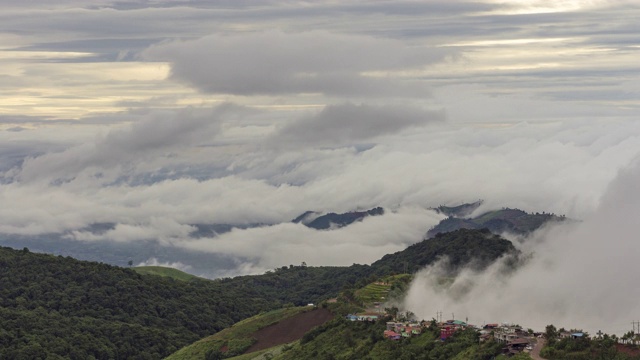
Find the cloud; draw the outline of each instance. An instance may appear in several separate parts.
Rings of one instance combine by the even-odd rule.
[[[510,277],[501,272],[499,263],[483,274],[464,270],[449,290],[433,286],[436,268],[429,268],[418,274],[409,291],[405,305],[420,317],[431,318],[436,311],[454,312],[458,318],[468,316],[473,323],[510,321],[539,330],[550,324],[567,328],[582,328],[592,333],[598,330],[620,334],[627,331],[629,317],[640,311],[637,301],[640,291],[636,285],[636,261],[638,256],[636,216],[640,211],[640,162],[636,160],[632,166],[621,171],[608,187],[597,210],[580,223],[547,229],[526,240],[522,247],[533,254],[532,260]]]
[[[430,123],[443,121],[445,117],[444,112],[430,111],[425,111],[411,106],[373,105],[345,103],[340,105],[328,105],[319,113],[287,124],[266,141],[276,146],[285,144],[302,146],[335,145],[347,145],[371,139],[378,136],[396,133],[408,127],[423,126]]]
[[[88,142],[67,149],[63,151],[26,159],[16,177],[21,181],[31,181],[43,179],[47,181],[70,180],[86,169],[98,172],[116,167],[128,167],[133,163],[142,162],[150,158],[161,156],[167,156],[169,152],[177,148],[205,143],[212,140],[219,130],[220,124],[219,116],[224,113],[229,106],[221,106],[213,110],[187,109],[175,112],[157,112],[146,116],[141,120],[123,129],[115,129],[103,136],[98,137],[94,142]]]
[[[139,263],[135,266],[159,266],[172,268],[180,270],[184,272],[188,272],[192,270],[192,267],[188,265],[184,264],[180,262],[162,262],[160,261],[156,258],[152,257],[145,261]]]
[[[215,34],[197,40],[177,41],[154,45],[141,54],[145,59],[171,62],[171,78],[191,85],[204,92],[240,95],[272,95],[310,93],[321,93],[333,96],[397,96],[424,97],[427,92],[424,83],[401,78],[392,72],[402,70],[417,69],[442,60],[448,55],[453,54],[455,50],[422,46],[409,46],[401,41],[367,36],[330,33],[325,31],[293,32],[271,31],[223,35]]]
[[[275,267],[304,262],[314,266],[347,266],[354,263],[367,264],[379,259],[386,254],[402,250],[407,246],[421,240],[428,229],[436,224],[442,217],[432,211],[415,207],[403,207],[379,216],[369,217],[343,228],[326,231],[311,229],[301,224],[285,223],[272,226],[244,229],[237,229],[213,238],[205,238],[191,241],[185,240],[181,245],[191,250],[216,253],[250,260],[243,265],[251,264],[252,273],[260,273]]]

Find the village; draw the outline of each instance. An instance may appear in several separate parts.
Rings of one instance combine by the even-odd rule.
[[[535,346],[542,343],[543,333],[525,330],[520,325],[492,323],[481,326],[472,325],[460,320],[433,321],[408,321],[404,319],[400,321],[393,320],[386,323],[386,328],[383,333],[384,338],[393,341],[398,341],[404,338],[409,338],[420,335],[425,329],[433,326],[437,327],[440,333],[439,341],[445,341],[458,331],[469,329],[473,329],[479,332],[479,341],[483,342],[492,338],[495,340],[504,344],[503,353],[507,355],[514,355],[521,352],[532,352]],[[362,314],[349,314],[346,318],[351,321],[357,321],[374,322],[380,320],[380,315],[368,313]],[[581,337],[586,335],[583,333],[576,333],[564,332],[560,334],[563,337]]]
[[[471,329],[477,332],[479,342],[495,341],[503,345],[502,350],[503,354],[510,357],[522,353],[527,353],[532,359],[545,359],[539,355],[543,348],[550,343],[547,340],[549,328],[536,331],[517,324],[501,322],[487,323],[480,325],[470,324],[468,318],[464,321],[454,318],[454,313],[449,320],[443,319],[443,311],[437,312],[432,320],[419,320],[410,312],[401,312],[396,306],[384,307],[389,304],[394,304],[388,300],[398,297],[404,290],[403,283],[407,283],[410,276],[405,273],[384,278],[368,284],[354,292],[352,298],[346,300],[359,307],[364,311],[347,315],[346,319],[351,321],[366,322],[376,322],[386,320],[386,325],[382,334],[383,338],[388,341],[399,341],[419,336],[427,330],[439,333],[438,341],[445,342],[450,337],[460,331]],[[557,329],[551,325],[553,329],[553,342],[564,340],[570,342],[575,341],[586,344],[594,340],[606,340],[611,342],[617,350],[633,356],[640,356],[640,347],[635,346],[640,343],[640,320],[638,326],[621,337],[605,334],[599,331],[592,337],[587,333],[580,330],[567,330],[563,328]],[[338,300],[332,299],[333,303]]]
[[[400,313],[396,307],[384,308],[384,304],[394,283],[407,277],[404,275],[394,276],[372,283],[357,291],[358,297],[367,310],[361,313],[346,315],[347,320],[354,321],[375,322],[382,318],[392,318],[388,321],[382,337],[390,341],[399,341],[404,338],[409,338],[420,335],[427,328],[437,328],[440,334],[439,341],[445,341],[458,331],[473,329],[478,332],[480,342],[487,341],[492,338],[497,341],[504,344],[503,353],[507,355],[514,355],[521,352],[529,352],[533,355],[539,353],[544,341],[542,333],[523,328],[517,324],[497,323],[491,323],[478,326],[470,324],[466,321],[454,319],[447,320],[441,319],[443,312],[438,312],[438,319],[417,321],[411,313]],[[562,336],[584,336],[584,334],[563,333]]]

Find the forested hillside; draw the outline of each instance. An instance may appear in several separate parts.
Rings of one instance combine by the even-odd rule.
[[[428,239],[410,246],[405,250],[392,254],[386,255],[371,265],[380,274],[389,273],[414,272],[442,257],[446,256],[449,260],[449,266],[454,270],[469,263],[473,260],[476,267],[483,268],[501,256],[508,253],[518,255],[517,251],[511,242],[497,235],[492,234],[488,229],[475,230],[471,229],[460,229],[447,233],[440,233],[432,239]]]
[[[281,303],[263,296],[249,286],[241,290],[233,291],[219,282],[205,281],[184,282],[156,276],[142,276],[132,270],[103,264],[22,251],[0,247],[0,358],[61,358],[88,359],[94,357],[98,359],[121,358],[156,359],[168,355],[184,345],[220,330],[259,311],[279,307]]]
[[[484,230],[462,230],[417,243],[404,251],[386,256],[372,265],[353,265],[349,267],[309,267],[302,265],[284,266],[262,275],[210,280],[181,281],[167,277],[139,274],[130,269],[58,256],[33,253],[27,250],[0,249],[0,359],[26,358],[119,359],[159,359],[184,346],[262,311],[279,308],[287,304],[303,305],[336,296],[343,288],[361,287],[381,276],[417,270],[447,255],[453,265],[460,266],[474,259],[487,263],[508,252],[516,252],[511,243]]]

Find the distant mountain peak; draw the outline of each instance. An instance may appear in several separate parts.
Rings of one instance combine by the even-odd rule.
[[[532,232],[550,222],[554,222],[565,221],[565,217],[546,212],[538,213],[528,213],[520,209],[502,208],[503,209],[485,212],[473,218],[463,218],[451,216],[443,220],[427,232],[427,238],[432,238],[439,233],[445,233],[461,229],[480,229],[485,228],[489,229],[492,233],[499,234],[506,232],[516,234],[527,234]]]
[[[443,214],[449,217],[463,218],[470,215],[478,208],[483,204],[484,200],[479,200],[472,203],[466,203],[456,206],[451,206],[441,205],[436,208],[431,208],[438,213]]]
[[[333,228],[340,228],[351,224],[357,221],[360,221],[366,217],[371,216],[384,215],[384,209],[380,207],[377,207],[372,209],[363,211],[353,211],[339,214],[333,212],[324,214],[319,212],[312,211],[308,211],[295,218],[292,222],[297,223],[301,223],[308,227],[320,230],[325,230]]]

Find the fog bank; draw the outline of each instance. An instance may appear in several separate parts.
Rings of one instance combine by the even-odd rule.
[[[592,333],[599,331],[620,334],[630,329],[632,320],[637,318],[640,313],[640,289],[637,285],[637,260],[640,253],[640,245],[637,238],[637,218],[640,213],[640,163],[636,160],[633,166],[622,170],[606,191],[598,208],[582,222],[541,230],[521,246],[524,252],[531,252],[532,258],[513,275],[504,275],[499,261],[482,274],[464,270],[449,288],[439,288],[433,285],[438,276],[438,266],[430,267],[418,273],[409,291],[404,305],[422,318],[429,319],[434,318],[437,311],[443,311],[447,318],[454,312],[457,319],[468,317],[470,322],[478,325],[495,322],[511,322],[542,331],[546,325],[553,324],[559,327],[583,329]]]

